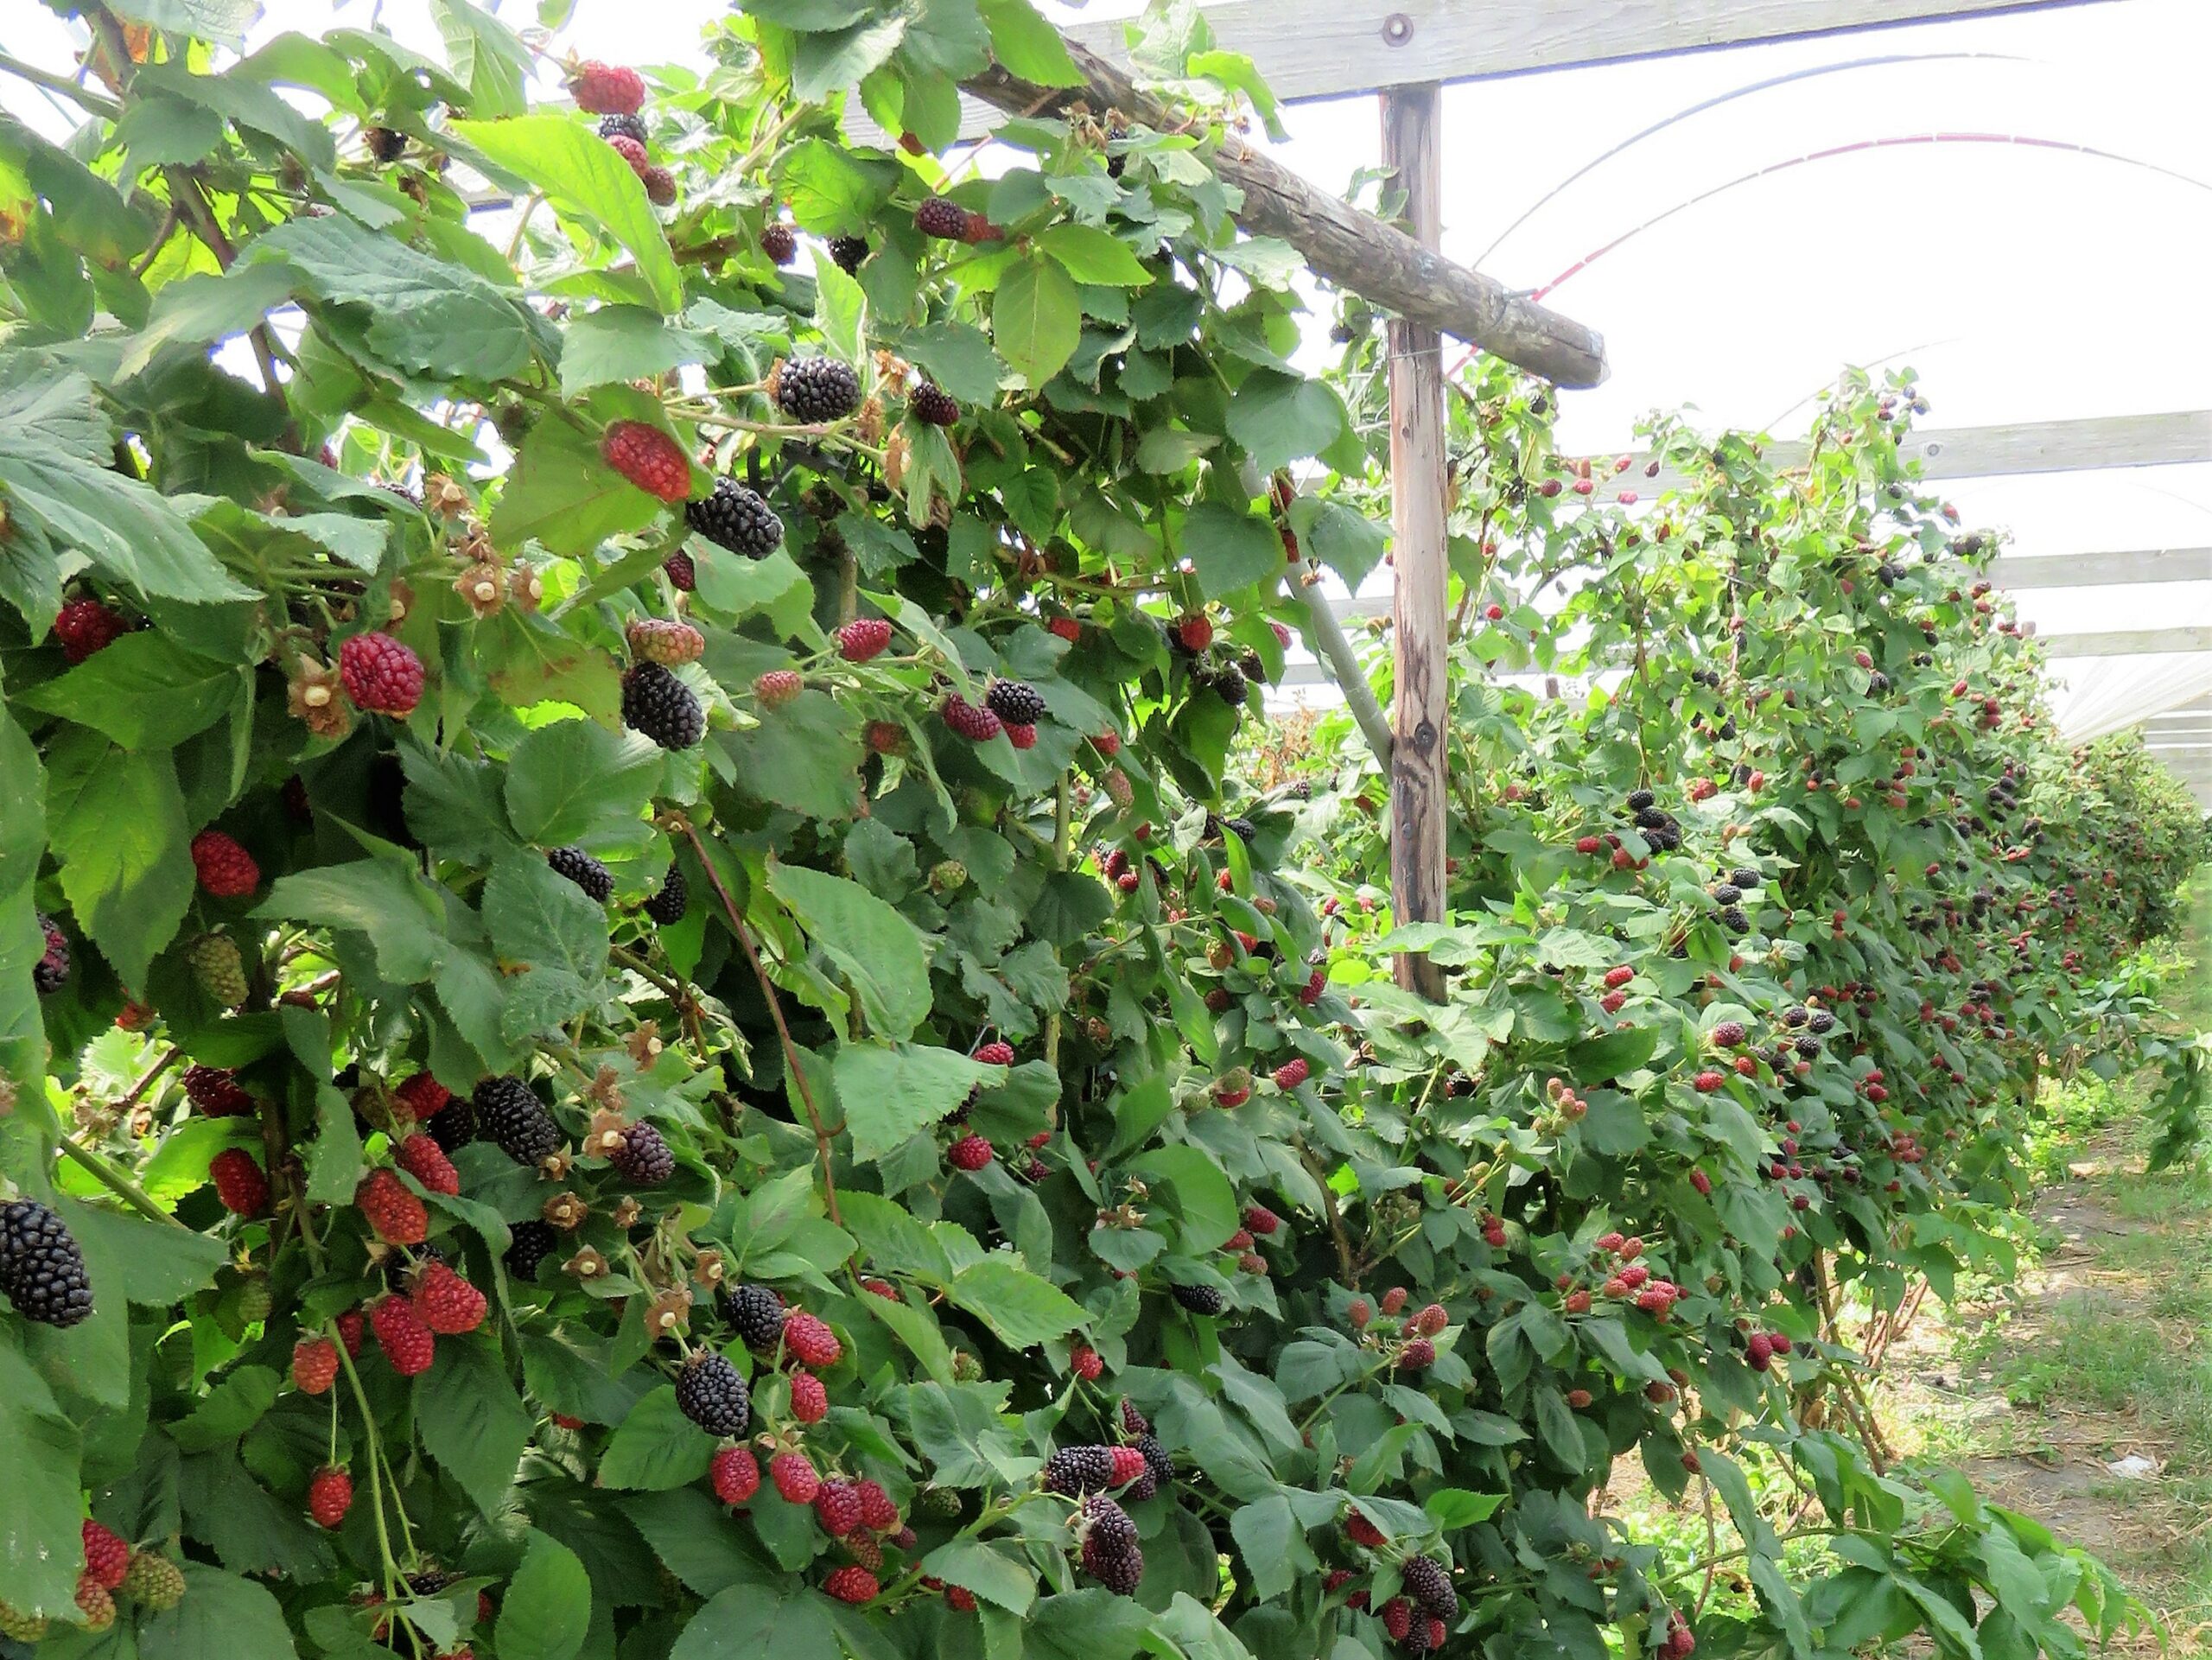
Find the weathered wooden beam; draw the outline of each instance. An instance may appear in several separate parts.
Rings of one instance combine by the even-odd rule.
[[[1249,54],[1279,100],[1299,101],[1374,92],[1413,80],[1470,81],[1558,68],[1933,21],[2082,4],[2081,0],[1238,0],[1206,8],[1202,14],[1220,48]],[[1125,55],[1123,22],[1103,21],[1069,28],[1070,37],[1117,60]]]
[[[1999,587],[2012,591],[2212,581],[2212,548],[2185,548],[2164,550],[2078,553],[2031,557],[2002,556],[1991,569],[1991,578]],[[1363,619],[1391,614],[1392,599],[1388,594],[1338,597],[1332,603],[1338,618]]]
[[[2053,659],[2163,653],[2190,653],[2212,651],[2212,626],[2177,626],[2170,628],[2078,633],[2043,637],[2047,655]]]
[[[2091,0],[1382,0],[1382,3],[1346,3],[1346,0],[1234,0],[1203,10],[1218,46],[1249,55],[1279,101],[1295,104],[1373,92],[1412,79],[1455,84],[1574,67],[1917,23],[2081,5]],[[1127,17],[1068,25],[1067,37],[1117,64],[1127,63]],[[977,97],[963,95],[960,137],[964,143],[985,137],[1003,121],[1005,114]],[[847,128],[864,143],[892,143],[855,101],[848,108]]]
[[[1206,157],[1222,179],[1243,193],[1237,220],[1251,234],[1277,237],[1297,249],[1317,274],[1423,326],[1471,343],[1565,387],[1599,385],[1607,373],[1603,338],[1597,332],[1538,306],[1494,280],[1447,261],[1428,245],[1318,189],[1259,149],[1230,133]],[[1180,118],[1159,99],[1135,87],[1127,73],[1077,43],[1070,49],[1084,80],[1071,89],[1046,89],[1010,75],[999,65],[966,83],[969,90],[1001,110],[1058,116],[1079,105],[1099,115],[1111,109],[1140,124],[1166,131],[1181,125]]]
[[[1900,459],[1920,463],[1922,476],[1929,480],[2031,474],[2079,470],[2212,462],[2212,410],[2201,410],[1913,432],[1899,442]],[[1656,479],[1645,480],[1640,468],[1621,476],[1620,485],[1646,496],[1682,485],[1681,474],[1664,467]],[[1800,439],[1767,444],[1764,458],[1782,470],[1802,467],[1808,459],[1808,445]],[[1592,458],[1593,467],[1611,468],[1612,457]]]
[[[2013,591],[2068,588],[2212,581],[2212,546],[2101,553],[2091,552],[2029,557],[2002,555],[1992,568],[1992,578],[1999,587]]]
[[[1394,919],[1399,925],[1443,919],[1448,773],[1448,563],[1444,391],[1440,335],[1431,324],[1408,315],[1390,321],[1388,333],[1394,573],[1394,684],[1390,851]],[[1433,85],[1395,87],[1382,95],[1382,161],[1406,196],[1407,223],[1425,250],[1437,247],[1441,230],[1441,88]],[[1425,953],[1400,953],[1393,970],[1398,985],[1438,1002],[1445,995],[1442,970]]]

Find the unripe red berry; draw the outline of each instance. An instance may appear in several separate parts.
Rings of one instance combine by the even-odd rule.
[[[342,1523],[353,1502],[353,1488],[350,1475],[341,1468],[324,1467],[312,1477],[308,1491],[308,1508],[313,1519],[324,1529],[335,1529]]]

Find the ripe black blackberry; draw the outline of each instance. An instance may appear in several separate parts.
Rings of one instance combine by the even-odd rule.
[[[1446,1568],[1427,1555],[1410,1556],[1401,1566],[1401,1576],[1405,1589],[1424,1612],[1435,1619],[1451,1621],[1457,1618],[1460,1604]]]
[[[1794,1028],[1807,1025],[1809,1012],[1802,1005],[1794,1005],[1785,1009],[1782,1016],[1783,1023],[1787,1027]]]
[[[797,253],[797,239],[791,226],[779,221],[767,224],[759,237],[758,245],[762,253],[778,266],[788,264]]]
[[[747,1346],[760,1352],[772,1349],[781,1336],[785,1311],[782,1299],[772,1290],[760,1284],[744,1283],[725,1294],[723,1314]]]
[[[1739,936],[1749,932],[1751,925],[1746,913],[1738,906],[1727,906],[1719,912],[1719,919],[1724,926],[1730,933]]]
[[[705,1352],[695,1357],[680,1374],[675,1389],[679,1410],[708,1434],[717,1437],[741,1435],[750,1421],[749,1391],[746,1381],[728,1360],[717,1353]]]
[[[1632,812],[1641,813],[1652,808],[1656,803],[1656,793],[1648,789],[1639,789],[1628,795],[1626,805]]]
[[[918,385],[909,396],[908,407],[914,418],[926,424],[942,428],[954,425],[960,417],[960,405],[951,396],[932,383],[924,382]]]
[[[1223,822],[1227,829],[1233,831],[1249,845],[1256,836],[1256,826],[1249,818],[1239,816],[1228,818]]]
[[[1072,1495],[1103,1491],[1114,1486],[1114,1450],[1108,1446],[1085,1445],[1057,1448],[1046,1460],[1040,1480],[1047,1491]]]
[[[1151,1433],[1151,1426],[1145,1415],[1134,1402],[1124,1396],[1120,1404],[1120,1416],[1123,1432],[1131,1436],[1148,1436]]]
[[[1083,1540],[1081,1556],[1084,1570],[1111,1592],[1124,1595],[1133,1594],[1142,1576],[1143,1561],[1135,1523],[1119,1504],[1101,1494],[1086,1500],[1082,1511]]]
[[[1233,664],[1223,665],[1213,676],[1211,682],[1212,690],[1226,703],[1233,708],[1243,708],[1249,697],[1249,684],[1242,670]]]
[[[1046,715],[1046,705],[1042,696],[1029,684],[1021,681],[997,680],[989,686],[985,701],[987,707],[1003,722],[1012,724],[1034,725]]]
[[[456,1097],[429,1119],[427,1127],[433,1139],[442,1149],[449,1154],[460,1147],[474,1142],[477,1138],[476,1116],[470,1098]]]
[[[564,846],[550,849],[546,855],[548,864],[554,871],[573,882],[595,902],[604,905],[612,894],[613,881],[611,875],[602,862],[576,846]]]
[[[651,920],[660,926],[671,926],[681,922],[688,911],[688,881],[681,868],[671,866],[658,892],[643,904],[643,911]]]
[[[1813,1011],[1809,1017],[1809,1030],[1815,1034],[1825,1034],[1833,1030],[1837,1023],[1836,1017],[1826,1009]]]
[[[964,240],[968,220],[968,211],[951,200],[940,196],[928,199],[915,211],[914,222],[917,230],[925,236],[947,240]]]
[[[1202,1316],[1211,1317],[1220,1315],[1225,1306],[1225,1300],[1222,1293],[1215,1288],[1201,1284],[1176,1283],[1170,1286],[1171,1294],[1176,1301],[1187,1310]]]
[[[668,1180],[677,1167],[674,1154],[656,1126],[642,1121],[629,1127],[621,1145],[609,1154],[609,1164],[629,1181],[640,1186],[658,1186]]]
[[[1754,868],[1747,867],[1738,867],[1729,873],[1729,881],[1738,887],[1745,889],[1755,888],[1761,885],[1762,877],[1760,872]]]
[[[760,558],[772,551],[783,540],[785,527],[768,503],[754,491],[733,478],[719,477],[709,497],[686,501],[684,512],[690,528],[721,546],[748,557]]]
[[[641,145],[648,143],[648,131],[642,119],[634,113],[610,113],[602,117],[598,126],[599,135],[603,138],[626,137]]]
[[[703,735],[706,718],[697,699],[687,685],[665,666],[646,662],[631,668],[623,677],[622,716],[625,724],[667,750],[682,751],[697,745]]]
[[[511,1224],[511,1243],[503,1259],[509,1275],[524,1282],[534,1282],[540,1264],[558,1248],[559,1241],[556,1232],[548,1223],[534,1218]]]
[[[1176,1479],[1176,1471],[1172,1460],[1162,1442],[1147,1430],[1140,1435],[1135,1444],[1145,1458],[1150,1474],[1160,1485],[1170,1485]]]
[[[1648,805],[1637,811],[1634,822],[1638,830],[1664,830],[1669,824],[1669,816],[1663,811]]]
[[[79,1248],[60,1218],[42,1203],[25,1198],[0,1206],[0,1292],[25,1320],[60,1327],[72,1326],[86,1318],[93,1311],[93,1295]]]
[[[833,357],[816,356],[786,361],[778,372],[775,397],[779,410],[798,420],[810,423],[833,421],[852,414],[861,404],[859,377],[851,366]]]
[[[52,995],[67,983],[71,970],[70,946],[66,935],[51,917],[40,913],[38,919],[42,933],[45,949],[41,959],[34,965],[32,973],[35,992],[41,995]]]
[[[1721,906],[1736,905],[1742,898],[1741,889],[1732,883],[1724,882],[1715,886],[1711,891],[1713,899]]]
[[[1255,652],[1248,651],[1239,655],[1236,660],[1237,667],[1249,681],[1266,684],[1268,677],[1265,664]]]
[[[865,238],[855,236],[836,236],[829,239],[828,250],[834,262],[849,275],[856,274],[858,268],[867,258],[870,251],[868,244]]]
[[[548,1109],[526,1083],[512,1076],[492,1076],[478,1084],[472,1098],[480,1133],[499,1146],[517,1164],[535,1165],[560,1148],[562,1131]]]
[[[1806,1035],[1796,1039],[1794,1047],[1796,1054],[1804,1059],[1810,1059],[1818,1057],[1821,1053],[1822,1046],[1820,1039],[1815,1036]]]

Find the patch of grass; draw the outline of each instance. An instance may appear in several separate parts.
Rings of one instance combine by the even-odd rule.
[[[2067,1514],[2052,1519],[2107,1523],[2110,1562],[2160,1618],[2176,1654],[2212,1652],[2212,1274],[2206,1273],[2204,1240],[2212,1234],[2212,1158],[2146,1176],[2152,1075],[2105,1081],[2087,1072],[2044,1083],[2033,1138],[2022,1157],[2044,1193],[2037,1216],[2008,1231],[2022,1256],[2016,1286],[1972,1285],[1952,1308],[1915,1336],[1910,1369],[1888,1380],[1884,1408],[1925,1455],[1980,1466],[1982,1479],[2032,1489],[2037,1472],[2069,1472]],[[2163,974],[2163,998],[2178,1029],[2212,1029],[2212,866],[2190,884],[2183,938]],[[2097,1466],[2130,1452],[2156,1456],[2164,1467],[2152,1481],[2107,1479]],[[1935,1390],[1924,1387],[1931,1362],[1956,1377]]]

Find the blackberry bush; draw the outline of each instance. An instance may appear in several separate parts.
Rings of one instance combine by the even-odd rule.
[[[1482,584],[1451,661],[1452,800],[1440,1009],[1392,991],[1387,776],[1338,716],[1293,732],[1255,709],[1324,575],[1357,588],[1386,551],[1385,345],[1359,302],[1326,379],[1286,368],[1298,299],[1261,280],[1203,167],[1235,101],[1190,101],[1164,133],[1117,114],[1014,128],[989,224],[843,138],[790,84],[847,27],[765,4],[668,73],[654,156],[634,69],[563,60],[571,91],[524,115],[511,67],[563,48],[477,6],[447,73],[351,29],[243,60],[171,18],[134,64],[129,27],[86,3],[92,65],[37,65],[87,117],[68,154],[0,124],[10,329],[1,340],[1,906],[12,951],[0,1064],[0,1428],[9,1431],[0,1643],[206,1653],[753,1653],[763,1639],[868,1652],[1236,1653],[1841,1651],[1878,1607],[1887,1641],[2071,1655],[2129,1608],[2102,1570],[1953,1483],[1883,1464],[1826,1394],[1852,1342],[1831,1307],[1892,1308],[1916,1275],[1984,1270],[2037,1069],[2133,1058],[2144,940],[2168,924],[2202,825],[2138,747],[2060,743],[2042,706],[2040,652],[1985,585],[1995,541],[1956,528],[1898,457],[1919,398],[1907,379],[1839,378],[1808,462],[1783,474],[1751,438],[1656,423],[1631,459],[1682,480],[1656,505],[1555,450],[1556,392],[1480,356],[1451,399],[1454,546],[1482,550]],[[883,34],[868,96],[1051,59],[1028,7],[1000,3]],[[215,123],[191,165],[90,166],[194,104],[230,116],[305,62],[334,116]],[[511,255],[472,233],[442,156],[548,188]],[[1675,1501],[1742,1547],[1716,1575],[1643,1518]],[[238,329],[294,372],[240,380],[207,360]],[[1207,67],[1154,22],[1147,68],[1171,92]],[[1632,1453],[1656,1496],[1633,1517],[1591,1502]],[[574,162],[638,209],[570,198]],[[2068,1585],[2075,1632],[2017,1590]],[[1529,670],[1606,696],[1527,696]]]

